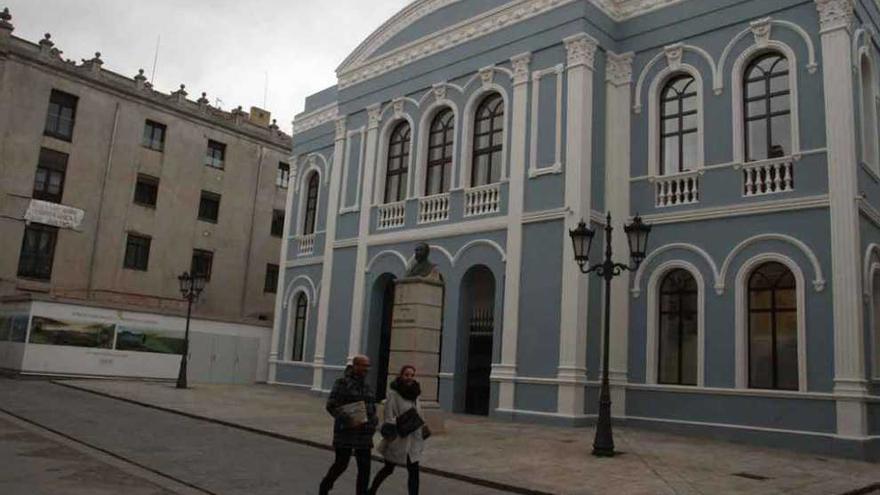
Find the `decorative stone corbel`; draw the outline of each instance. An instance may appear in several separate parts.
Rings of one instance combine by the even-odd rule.
[[[606,78],[606,82],[618,87],[632,83],[632,66],[634,58],[634,53],[630,52],[618,55],[609,51],[607,55]]]
[[[434,85],[432,90],[435,99],[439,101],[440,100],[445,100],[447,96],[447,87],[446,83],[439,83]]]
[[[772,28],[772,20],[769,16],[752,22],[750,24],[751,30],[755,38],[755,43],[760,47],[765,47],[769,44]]]
[[[404,113],[404,109],[405,101],[401,98],[399,98],[394,100],[392,104],[393,108],[394,118],[402,118]]]
[[[343,116],[336,119],[335,124],[335,141],[343,141],[346,139],[347,121],[346,117]]]
[[[482,84],[484,88],[489,86],[494,82],[494,78],[495,72],[494,67],[487,67],[479,70],[479,74]]]
[[[377,129],[381,122],[381,104],[375,104],[367,107],[368,115],[369,129]]]
[[[677,70],[681,67],[683,55],[683,43],[674,43],[676,44],[669,45],[664,48],[668,66],[673,70]]]
[[[515,56],[511,58],[511,61],[514,73],[513,80],[514,85],[526,84],[529,82],[530,74],[530,64],[532,55],[529,51]]]

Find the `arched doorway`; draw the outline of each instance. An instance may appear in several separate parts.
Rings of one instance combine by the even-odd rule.
[[[388,381],[388,372],[395,287],[395,276],[387,273],[379,277],[374,284],[371,294],[370,319],[370,330],[368,340],[368,354],[372,361],[375,380],[374,384],[377,400],[384,400]]]
[[[468,414],[488,415],[490,407],[490,379],[492,360],[495,306],[495,278],[491,271],[484,266],[477,266],[468,271],[462,281],[461,302],[462,320],[467,351],[466,364],[464,412]]]

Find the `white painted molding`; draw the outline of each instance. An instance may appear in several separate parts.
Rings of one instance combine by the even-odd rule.
[[[287,261],[284,265],[285,268],[293,268],[323,264],[323,256],[316,256],[313,257],[298,259]]]
[[[550,68],[533,72],[532,77],[530,156],[528,174],[531,179],[545,174],[556,174],[562,172],[563,120],[563,78],[565,67],[562,63]],[[538,163],[538,154],[540,127],[540,91],[542,79],[554,75],[556,79],[555,90],[555,147],[554,162],[548,165]]]
[[[736,276],[735,305],[735,365],[736,371],[735,375],[736,389],[748,389],[749,356],[748,351],[748,293],[747,289],[748,279],[756,268],[762,264],[769,262],[778,262],[786,266],[792,273],[796,280],[797,316],[798,391],[803,392],[808,391],[807,372],[805,280],[800,266],[789,257],[776,253],[761,253],[751,258],[742,264]]]
[[[305,295],[307,301],[306,310],[306,320],[304,325],[302,349],[303,349],[303,361],[293,361],[291,342],[293,338],[294,322],[296,316],[294,311],[288,311],[285,326],[285,344],[284,349],[279,352],[281,359],[291,362],[306,362],[306,348],[308,340],[308,335],[309,323],[314,316],[313,311],[308,308],[316,308],[317,301],[310,295],[307,286],[299,285],[292,290],[285,302],[285,308],[291,307],[292,299],[302,293]]]
[[[865,298],[869,315],[868,320],[870,328],[870,359],[872,372],[871,379],[876,382],[880,380],[880,284],[876,284],[875,281],[880,273],[880,261],[876,258],[869,259],[866,255],[866,263],[872,261],[866,272],[867,278],[863,285],[867,288]],[[873,244],[868,248],[870,252],[875,253],[880,246]]]
[[[633,277],[633,282],[631,292],[633,297],[638,298],[641,293],[641,281],[651,262],[663,253],[677,249],[692,252],[704,259],[710,268],[715,279],[714,282],[716,290],[720,283],[721,275],[714,260],[709,253],[694,244],[684,243],[670,243],[652,251],[641,264]]]
[[[339,213],[342,214],[358,210],[360,203],[361,186],[360,179],[362,176],[365,158],[366,140],[366,127],[362,127],[347,131],[346,135],[345,154],[343,160],[344,164],[343,168],[341,200]],[[355,196],[353,204],[347,204],[349,177],[352,166],[356,167],[358,178],[355,185]],[[354,136],[360,136],[360,140],[358,158],[357,164],[352,164],[352,144]]]
[[[506,90],[495,82],[481,84],[479,88],[472,93],[468,99],[463,112],[461,137],[462,143],[459,175],[457,187],[464,188],[471,186],[472,155],[473,145],[473,131],[476,111],[478,106],[489,94],[496,92],[502,96],[504,108],[504,124],[502,138],[503,148],[501,154],[502,158],[500,178],[503,182],[507,178],[508,164],[508,154],[510,149],[509,136],[509,130],[511,119],[511,103],[510,96]]]
[[[591,71],[594,69],[595,55],[599,45],[598,40],[586,33],[581,33],[567,37],[563,41],[566,51],[566,65],[569,70],[575,67],[584,66]]]
[[[304,274],[300,274],[287,284],[283,294],[283,303],[282,308],[285,309],[289,307],[289,302],[296,290],[302,289],[306,290],[307,296],[312,306],[316,306],[318,294],[318,290],[315,284],[311,278]],[[305,285],[301,284],[300,281],[305,282]]]
[[[872,55],[873,51],[870,46],[861,46],[854,61],[858,68],[858,86],[860,107],[861,160],[875,174],[880,173],[880,161],[878,155],[878,137],[877,104],[878,100],[876,64]],[[867,74],[864,68],[867,64]]]
[[[337,241],[333,244],[333,249],[339,249],[357,247],[358,243],[358,238],[351,238],[349,239],[344,239]]]
[[[314,156],[322,156],[320,155],[311,155],[311,164],[302,175],[302,179],[299,184],[297,196],[298,196],[296,226],[295,231],[297,236],[304,234],[305,208],[308,194],[307,193],[308,184],[312,174],[318,174],[318,185],[322,183],[324,174],[321,169],[314,164]],[[319,224],[321,211],[320,202],[320,191],[321,187],[319,185],[319,193],[316,201],[315,218],[315,232],[311,232],[316,234]]]
[[[689,262],[682,260],[670,260],[660,265],[652,271],[648,282],[647,293],[646,358],[645,362],[646,370],[646,383],[651,384],[658,384],[659,330],[658,306],[660,302],[658,296],[661,284],[666,275],[677,269],[683,269],[693,276],[697,285],[698,293],[697,312],[697,328],[698,332],[697,347],[697,387],[703,387],[705,383],[705,327],[706,311],[705,307],[706,289],[705,282],[701,272],[696,266]]]
[[[508,219],[504,217],[492,217],[484,219],[453,224],[448,224],[431,227],[399,231],[371,235],[365,239],[368,246],[382,245],[420,241],[439,238],[505,230],[508,226]]]
[[[722,265],[720,276],[720,283],[715,285],[719,295],[724,293],[725,288],[726,278],[731,265],[738,254],[751,245],[767,241],[777,241],[790,244],[800,250],[803,254],[810,262],[813,268],[814,273],[813,286],[816,292],[821,292],[826,285],[821,266],[815,253],[802,241],[794,237],[788,235],[776,233],[768,233],[754,236],[743,241],[731,250]]]
[[[694,66],[682,63],[676,67],[669,66],[661,71],[654,77],[649,90],[649,111],[648,172],[651,177],[660,177],[660,148],[661,142],[660,135],[662,131],[660,120],[660,108],[661,94],[665,88],[667,82],[679,75],[689,75],[693,77],[697,92],[697,151],[696,162],[692,171],[702,170],[705,165],[705,151],[704,138],[705,126],[704,83],[700,71]],[[669,173],[665,175],[673,175],[678,172]]]
[[[506,254],[503,248],[495,241],[488,239],[477,239],[469,242],[460,248],[452,259],[452,265],[454,266],[468,250],[480,245],[487,245],[495,250],[499,253],[502,262],[506,262]]]
[[[337,104],[335,103],[319,108],[309,113],[306,113],[296,116],[293,122],[293,135],[296,135],[330,122],[336,120],[339,116]]]
[[[652,58],[643,68],[637,80],[635,91],[635,97],[633,103],[633,109],[634,113],[641,113],[642,109],[641,101],[642,103],[644,85],[648,75],[653,67],[662,60],[666,58],[667,66],[673,70],[678,70],[681,66],[683,58],[685,52],[690,51],[695,53],[699,56],[709,65],[711,72],[714,76],[713,87],[717,88],[719,85],[718,81],[717,68],[714,60],[710,54],[702,48],[691,45],[681,43],[677,43],[665,47]],[[693,69],[699,74],[699,70]]]
[[[371,272],[374,264],[380,259],[384,257],[390,257],[399,260],[403,266],[405,271],[408,266],[408,262],[405,256],[399,252],[395,250],[383,250],[375,255],[367,264],[365,270],[367,273]]]
[[[522,222],[523,224],[536,223],[557,220],[564,219],[569,212],[568,208],[558,208],[554,209],[532,212],[523,213]]]
[[[708,220],[777,213],[785,211],[794,211],[808,209],[825,208],[829,207],[829,200],[827,195],[820,195],[797,198],[746,203],[720,207],[702,208],[671,213],[644,215],[642,220],[653,225],[659,225]]]
[[[417,147],[411,150],[411,155],[416,155],[415,164],[415,186],[411,197],[424,197],[427,178],[427,165],[430,158],[428,150],[430,146],[430,131],[435,118],[440,112],[448,108],[453,112],[453,149],[450,167],[450,177],[448,187],[452,187],[458,166],[459,166],[460,140],[458,133],[460,129],[461,113],[456,103],[446,97],[445,85],[436,85],[434,91],[426,93],[434,96],[434,100],[428,107],[421,111],[422,115],[419,124],[418,140]],[[442,95],[437,93],[437,88],[444,88]],[[419,105],[426,103],[423,98]]]
[[[788,154],[793,156],[800,154],[800,133],[798,77],[796,68],[798,62],[794,51],[785,43],[774,40],[767,40],[766,44],[762,45],[754,44],[743,51],[734,63],[731,73],[733,147],[734,162],[745,163],[745,130],[742,81],[749,62],[756,56],[770,48],[778,51],[787,58],[789,63],[790,113],[791,149]]]
[[[413,147],[416,134],[416,129],[413,118],[409,113],[399,112],[395,112],[393,116],[386,120],[379,133],[378,144],[378,162],[374,165],[376,166],[375,183],[373,188],[374,194],[372,200],[372,205],[379,205],[384,203],[389,148],[389,144],[392,132],[402,121],[406,121],[410,127],[410,148],[407,174],[408,182],[406,186],[407,192],[405,199],[411,197],[411,186],[410,175],[413,171],[414,159],[415,151]]]

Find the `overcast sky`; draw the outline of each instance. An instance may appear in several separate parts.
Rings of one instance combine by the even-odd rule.
[[[150,77],[158,38],[161,38],[154,87],[166,93],[185,83],[190,98],[196,99],[204,90],[213,104],[218,97],[224,110],[230,110],[240,105],[247,111],[251,105],[263,106],[266,74],[269,82],[266,106],[283,130],[290,132],[292,116],[302,111],[305,96],[335,84],[335,69],[350,52],[374,30],[409,2],[404,0],[151,0],[146,2],[133,0],[3,0],[0,5],[9,7],[15,29],[14,35],[36,42],[48,32],[65,57],[78,61],[101,51],[105,68],[132,77],[142,67]]]

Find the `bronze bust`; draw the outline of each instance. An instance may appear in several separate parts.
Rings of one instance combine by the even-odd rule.
[[[425,243],[419,243],[415,249],[415,256],[413,261],[406,272],[406,277],[412,277],[423,278],[435,276],[437,268],[436,265],[429,261],[430,247]]]

